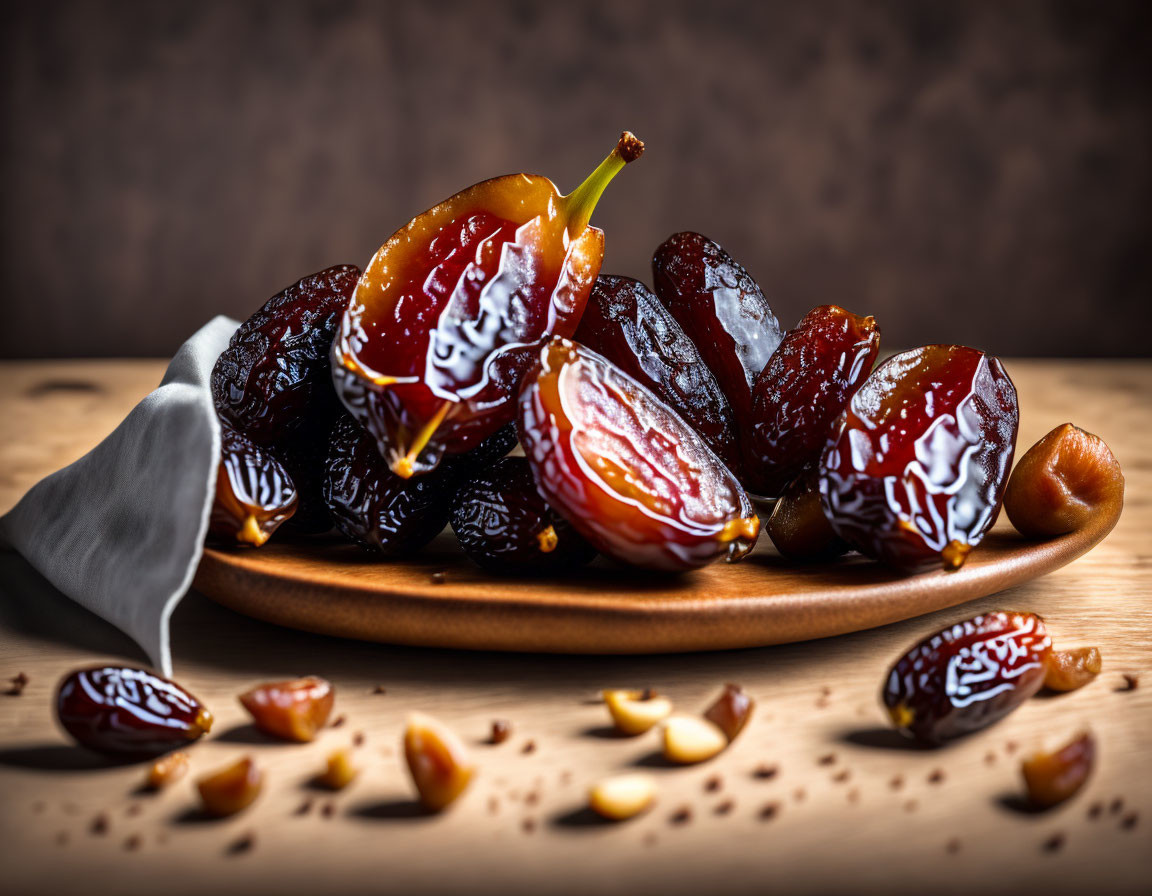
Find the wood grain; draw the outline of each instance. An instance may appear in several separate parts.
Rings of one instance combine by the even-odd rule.
[[[396,647],[298,632],[238,615],[192,592],[173,617],[176,676],[217,713],[217,729],[193,751],[193,777],[248,752],[267,770],[268,788],[248,814],[219,824],[195,820],[192,779],[155,798],[136,795],[139,767],[108,767],[68,744],[51,719],[52,690],[62,674],[81,663],[140,656],[125,638],[44,586],[16,556],[0,553],[0,678],[26,673],[31,680],[21,697],[0,696],[0,856],[5,892],[150,894],[215,891],[248,893],[699,893],[742,892],[997,893],[1022,888],[1051,892],[1131,893],[1143,889],[1152,869],[1152,780],[1146,772],[1152,744],[1152,447],[1152,362],[1008,362],[1022,404],[1022,446],[1069,419],[1110,442],[1127,473],[1126,509],[1115,530],[1101,545],[1062,570],[967,605],[876,629],[806,643],[689,655],[565,656]],[[1059,645],[1099,645],[1106,669],[1093,685],[1069,695],[1034,699],[992,729],[941,751],[911,750],[886,731],[876,697],[888,664],[914,640],[950,622],[995,606],[1042,612]],[[92,447],[158,381],[163,365],[151,362],[0,364],[0,509],[6,509],[39,477]],[[742,683],[758,701],[755,719],[727,752],[702,767],[669,770],[653,760],[657,738],[616,739],[595,694],[605,686],[652,686],[668,694],[682,711],[697,711],[728,679]],[[416,815],[397,749],[403,717],[412,710],[431,712],[460,731],[480,764],[478,780],[453,811],[434,819]],[[337,714],[347,720],[309,746],[265,744],[248,726],[234,695],[255,681],[307,672],[328,676],[338,688]],[[1019,755],[1063,740],[1087,725],[1098,737],[1101,761],[1085,792],[1065,807],[1037,816],[1018,810]],[[661,796],[654,812],[625,826],[598,826],[580,812],[587,785],[601,775],[640,766],[657,778]],[[306,784],[331,748],[349,743],[358,731],[366,740],[354,753],[365,770],[349,791],[329,797]],[[492,718],[510,719],[514,737],[497,748],[483,743]],[[230,845],[248,831],[256,832],[252,850],[232,855]],[[1137,691],[1122,691],[1121,672],[1144,676]],[[92,821],[106,813],[108,833],[91,834]],[[1057,833],[1065,838],[1058,852],[1043,845]],[[762,763],[777,770],[769,779],[754,776]],[[671,819],[685,805],[692,817],[679,825]]]

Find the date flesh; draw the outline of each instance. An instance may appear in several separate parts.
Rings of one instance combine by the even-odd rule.
[[[211,380],[212,393],[220,416],[257,443],[265,446],[276,445],[307,422],[322,417],[330,419],[339,407],[332,386],[329,350],[340,319],[361,275],[359,267],[339,264],[304,278],[271,298],[240,326],[214,365]]]
[[[1050,752],[1040,752],[1021,762],[1021,769],[1030,802],[1038,808],[1045,809],[1051,808],[1069,799],[1080,791],[1091,774],[1095,763],[1096,749],[1095,738],[1088,732],[1084,732],[1060,749]]]
[[[750,458],[744,481],[753,492],[767,496],[780,496],[794,479],[818,461],[834,422],[872,369],[879,351],[880,332],[872,317],[861,318],[835,305],[815,307],[785,336],[756,381],[753,398]]]
[[[694,344],[670,313],[644,284],[626,277],[602,275],[596,281],[575,337],[576,341],[597,352],[653,392],[681,416],[707,443],[732,471],[739,475],[739,448],[731,405]]]
[[[257,547],[263,545],[279,526],[296,513],[298,501],[295,485],[284,466],[270,453],[222,421],[221,426],[221,454],[217,471],[215,496],[209,523],[209,534],[212,539],[224,543],[246,543]]]
[[[652,263],[655,294],[691,338],[730,402],[738,428],[743,433],[750,433],[752,424],[752,392],[755,382],[781,341],[781,329],[762,290],[749,273],[715,242],[698,233],[682,232],[669,237],[655,252]]]
[[[263,684],[240,695],[239,700],[252,717],[256,726],[265,733],[283,740],[302,742],[312,741],[326,722],[334,704],[335,694],[329,682],[322,678],[313,676],[294,680]]]
[[[1049,690],[1067,692],[1079,689],[1094,680],[1102,670],[1102,659],[1099,649],[1094,647],[1063,650],[1053,650],[1049,656],[1044,686]]]
[[[1042,621],[1035,614],[997,611],[959,622],[921,641],[898,660],[889,671],[881,696],[895,726],[903,733],[924,744],[937,745],[987,727],[1011,712],[1040,689],[1044,682],[1052,642]]]
[[[521,457],[505,457],[462,487],[454,498],[451,517],[452,528],[464,552],[481,567],[500,574],[527,574],[562,573],[585,564],[595,555],[595,551],[567,521],[549,507],[537,489],[528,459]]]
[[[226,817],[240,812],[254,801],[262,789],[263,775],[251,758],[245,757],[233,764],[201,778],[197,782],[197,787],[204,809],[208,814],[218,817]]]
[[[1016,389],[998,359],[963,346],[933,345],[898,354],[877,367],[851,399],[821,456],[819,485],[824,512],[837,534],[865,555],[907,572],[935,564],[957,569],[993,524],[999,511],[1013,455],[1018,425]]]
[[[525,379],[520,395],[518,424],[521,442],[543,498],[596,548],[625,563],[658,570],[684,570],[700,567],[726,554],[731,560],[740,559],[754,547],[760,524],[741,485],[696,432],[647,389],[599,355],[571,341],[556,338],[541,350],[538,365]]]
[[[101,753],[128,758],[148,758],[185,746],[198,739],[212,727],[213,715],[192,695],[175,683],[146,670],[132,667],[98,666],[74,671],[61,682],[56,699],[57,716],[64,729],[81,745]]]

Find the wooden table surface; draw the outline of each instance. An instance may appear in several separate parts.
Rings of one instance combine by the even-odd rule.
[[[23,695],[0,698],[0,893],[30,893],[537,893],[873,892],[878,893],[1137,892],[1152,875],[1152,362],[1009,362],[1021,396],[1021,448],[1068,419],[1109,441],[1127,473],[1127,509],[1105,543],[1060,572],[972,604],[875,630],[818,642],[724,653],[650,657],[507,655],[399,648],[306,635],[240,617],[191,592],[172,621],[175,675],[218,715],[211,737],[193,749],[193,775],[158,797],[138,794],[142,768],[109,766],[69,743],[53,722],[52,697],[58,678],[76,666],[106,659],[142,659],[127,638],[54,592],[16,555],[0,552],[0,677],[29,676]],[[997,606],[1043,613],[1059,645],[1099,645],[1106,669],[1093,684],[1074,694],[1033,699],[998,725],[950,748],[913,750],[887,729],[876,697],[887,666],[910,643],[951,622]],[[134,362],[0,362],[0,513],[42,476],[84,453],[111,429],[160,378],[162,363]],[[613,738],[596,695],[603,687],[656,687],[684,710],[697,711],[727,680],[741,683],[758,700],[753,722],[723,755],[702,766],[671,770],[653,760],[657,737]],[[437,715],[467,739],[479,765],[478,778],[459,804],[438,818],[416,813],[397,747],[403,718],[414,709]],[[326,675],[338,689],[336,715],[345,720],[309,745],[272,745],[253,732],[234,696],[257,681],[305,673]],[[1086,790],[1064,807],[1038,815],[1020,809],[1019,757],[1038,747],[1056,745],[1086,726],[1096,734],[1101,754]],[[231,820],[204,823],[194,814],[194,777],[247,753],[267,770],[265,791],[250,810]],[[644,766],[660,784],[659,805],[646,816],[618,826],[591,823],[582,809],[586,787],[599,776]],[[328,752],[362,732],[366,741],[355,752],[363,774],[349,789],[333,797],[307,786]],[[500,747],[482,743],[493,718],[510,719],[515,733]],[[1140,688],[1123,691],[1123,672],[1143,676]],[[778,770],[770,779],[753,775],[763,763]],[[252,832],[251,849],[234,852],[236,842]]]

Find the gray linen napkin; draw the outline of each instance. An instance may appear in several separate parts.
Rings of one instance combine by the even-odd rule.
[[[200,559],[214,494],[220,435],[209,386],[212,367],[239,323],[220,315],[204,326],[181,347],[170,363],[159,387],[142,400],[109,436],[84,457],[38,482],[0,522],[0,546],[14,548],[61,592],[124,631],[138,643],[164,675],[171,675],[168,623],[174,607],[189,587]]]

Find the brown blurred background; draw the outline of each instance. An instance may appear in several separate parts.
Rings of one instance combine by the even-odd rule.
[[[653,248],[675,230],[695,228],[717,239],[759,279],[788,327],[813,304],[832,301],[879,317],[888,347],[956,340],[1011,355],[1147,355],[1152,312],[1152,2],[673,2],[608,0],[557,2],[66,2],[4,3],[0,31],[3,133],[0,160],[0,357],[166,355],[215,312],[242,317],[298,276],[337,262],[365,263],[379,244],[414,214],[476,180],[521,169],[550,175],[564,191],[576,185],[627,126],[648,142],[649,154],[614,183],[593,220],[609,234],[605,271],[644,277]]]

